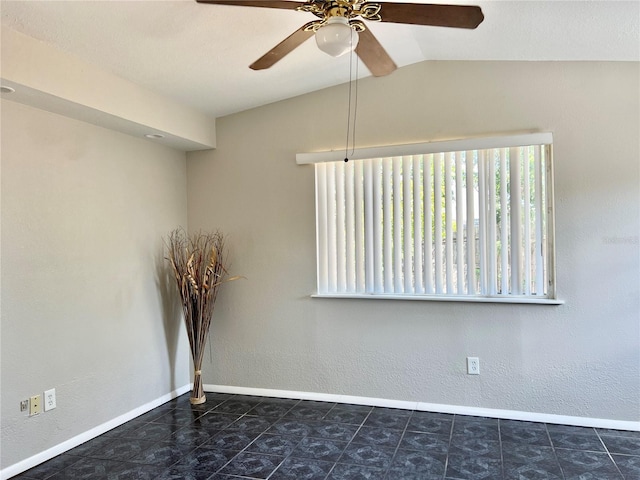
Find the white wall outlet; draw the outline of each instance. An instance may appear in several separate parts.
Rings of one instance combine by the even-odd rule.
[[[45,412],[53,409],[56,408],[56,395],[55,388],[54,388],[44,392],[44,410]]]
[[[470,375],[480,375],[479,359],[478,357],[467,357],[467,373]]]
[[[37,415],[41,413],[41,403],[42,399],[41,395],[30,396],[29,409],[29,415],[32,416]]]
[[[29,400],[27,399],[20,402],[20,411],[23,412],[27,411],[29,408]]]

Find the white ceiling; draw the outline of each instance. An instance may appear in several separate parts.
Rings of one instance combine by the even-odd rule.
[[[349,78],[349,56],[334,59],[319,51],[311,39],[267,71],[252,71],[247,66],[303,24],[316,18],[311,14],[285,10],[197,4],[195,0],[81,1],[15,1],[1,0],[2,28],[7,27],[54,45],[63,50],[126,79],[217,117],[346,82]],[[640,0],[623,1],[495,0],[450,0],[445,2],[433,0],[429,3],[475,4],[482,7],[486,20],[475,30],[374,23],[367,24],[399,67],[426,60],[475,60],[574,61],[587,60],[640,61]],[[360,77],[370,75],[362,63],[359,68]]]

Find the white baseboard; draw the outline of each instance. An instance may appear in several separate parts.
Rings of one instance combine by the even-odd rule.
[[[190,383],[171,392],[115,418],[67,440],[51,448],[5,468],[0,471],[0,480],[6,480],[19,474],[71,449],[137,417],[191,390],[192,386]]]
[[[487,408],[395,400],[367,397],[308,392],[216,385],[204,385],[205,392],[212,392],[259,396],[310,400],[373,406],[414,410],[505,419],[599,428],[607,429],[640,431],[640,421],[629,421],[572,416]]]

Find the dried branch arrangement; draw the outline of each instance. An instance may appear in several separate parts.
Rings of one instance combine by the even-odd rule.
[[[169,262],[170,261],[182,302],[185,323],[194,365],[194,376],[193,389],[190,399],[191,404],[199,404],[205,402],[206,398],[204,393],[201,372],[204,352],[207,342],[218,289],[224,283],[238,279],[238,276],[228,277],[224,234],[218,231],[214,233],[200,233],[189,236],[181,228],[170,232],[167,245]]]

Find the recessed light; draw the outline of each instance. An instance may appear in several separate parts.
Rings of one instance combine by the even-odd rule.
[[[2,85],[4,86],[0,86],[0,92],[3,93],[14,93],[15,91],[15,89],[11,87]]]
[[[160,139],[165,137],[164,135],[155,133],[153,134],[147,134],[143,135],[147,138],[152,139]]]

